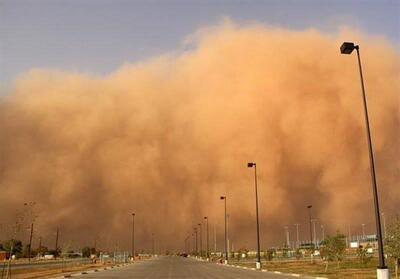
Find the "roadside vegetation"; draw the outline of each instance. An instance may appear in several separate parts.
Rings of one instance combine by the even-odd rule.
[[[357,248],[346,248],[345,236],[339,232],[334,235],[328,235],[322,243],[319,249],[320,255],[312,260],[310,256],[312,249],[302,251],[297,249],[289,253],[286,248],[278,249],[269,249],[263,252],[263,257],[262,268],[271,271],[279,271],[285,273],[294,273],[304,275],[316,276],[339,279],[343,278],[355,278],[371,279],[376,278],[376,269],[378,262],[376,251],[372,254],[370,251],[372,247],[368,244]],[[400,218],[397,216],[393,222],[388,226],[384,242],[385,246],[386,261],[391,273],[392,278],[399,279],[400,253]],[[255,260],[254,256],[248,256],[248,250],[242,247],[241,251],[246,251],[245,257],[236,255],[231,261],[232,264],[242,265],[249,267],[255,267]]]

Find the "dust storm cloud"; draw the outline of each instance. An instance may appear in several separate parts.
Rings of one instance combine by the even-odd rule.
[[[316,30],[294,31],[257,25],[242,27],[230,23],[201,30],[190,38],[190,49],[181,53],[171,53],[135,64],[127,64],[106,77],[47,69],[34,69],[16,79],[12,89],[0,102],[0,188],[1,218],[5,224],[12,222],[18,208],[26,201],[36,201],[37,227],[36,237],[41,234],[51,247],[55,227],[61,227],[61,240],[75,244],[93,243],[96,238],[100,247],[109,248],[116,245],[127,250],[130,244],[130,212],[136,212],[137,249],[149,249],[151,232],[155,232],[158,249],[182,249],[184,239],[203,216],[209,216],[211,228],[217,223],[218,246],[222,247],[223,206],[218,196],[227,194],[231,238],[237,248],[243,247],[254,248],[255,220],[253,173],[246,165],[249,160],[257,162],[259,174],[260,212],[263,247],[284,242],[283,225],[302,224],[301,238],[306,238],[306,204],[314,204],[314,215],[332,232],[337,229],[344,231],[348,223],[367,223],[373,221],[369,166],[356,56],[340,55],[339,46],[345,40],[353,40],[360,44],[365,74],[382,207],[389,213],[398,212],[400,196],[399,93],[399,55],[386,41],[347,30],[334,35],[322,33]],[[22,231],[20,238],[26,237]]]

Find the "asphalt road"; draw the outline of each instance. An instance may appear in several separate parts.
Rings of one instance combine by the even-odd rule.
[[[127,278],[138,278],[142,279],[153,278],[189,279],[196,278],[223,279],[237,279],[256,278],[279,279],[292,279],[296,277],[291,276],[238,268],[200,261],[193,259],[174,256],[166,256],[140,262],[130,265],[114,269],[101,271],[96,273],[91,273],[79,276],[79,278],[108,278],[112,279]]]

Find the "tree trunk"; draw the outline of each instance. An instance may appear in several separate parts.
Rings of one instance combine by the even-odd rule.
[[[329,262],[327,259],[325,269],[325,274],[328,270],[328,268]]]

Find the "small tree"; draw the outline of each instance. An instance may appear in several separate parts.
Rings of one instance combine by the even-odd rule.
[[[363,247],[361,244],[357,249],[357,255],[359,259],[361,264],[365,264],[369,262],[373,256],[368,254],[368,250],[371,246],[368,243],[366,247]]]
[[[246,255],[245,256],[246,259],[248,256],[248,254],[249,250],[245,248],[241,248],[241,250],[240,248],[237,255],[237,259],[239,262],[242,257],[242,254]]]
[[[297,260],[300,260],[303,256],[303,255],[300,249],[298,247],[295,251],[295,256]]]
[[[268,249],[265,253],[264,251],[264,256],[267,261],[272,261],[275,255],[275,249]]]
[[[396,216],[396,218],[387,228],[385,241],[386,251],[389,257],[391,257],[395,262],[395,274],[396,278],[399,278],[398,274],[400,257],[400,220],[399,216]]]
[[[17,257],[21,255],[23,248],[22,243],[20,240],[12,239],[3,243],[3,247],[5,251],[10,252],[11,255],[15,254]]]
[[[343,258],[345,251],[346,247],[345,236],[337,231],[336,235],[332,236],[327,236],[325,239],[322,243],[321,251],[321,256],[325,259],[326,263],[325,272],[327,272],[329,263],[331,261],[336,261],[338,268],[340,262]]]
[[[360,261],[360,263],[364,265],[368,263],[372,258],[372,254],[371,256],[368,252],[368,249],[372,247],[368,243],[366,247],[361,246],[363,245],[358,246],[357,251],[357,256]]]

